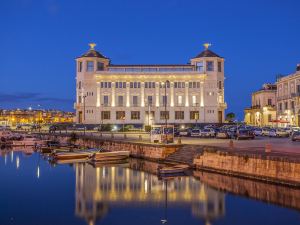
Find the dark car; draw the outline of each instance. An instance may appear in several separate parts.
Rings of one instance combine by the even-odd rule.
[[[254,139],[255,137],[255,135],[253,131],[248,129],[238,129],[236,133],[236,138],[237,140],[244,139]]]
[[[300,141],[300,131],[294,131],[291,136],[291,140],[294,141]]]

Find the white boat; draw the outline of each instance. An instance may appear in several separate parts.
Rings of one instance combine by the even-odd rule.
[[[32,136],[28,135],[27,135],[25,136],[24,136],[18,140],[13,140],[12,142],[12,146],[40,146],[45,144],[45,141],[44,140],[40,140]]]
[[[93,159],[91,160],[95,162],[102,161],[110,161],[123,160],[129,158],[130,154],[130,151],[113,151],[111,152],[98,152],[93,154],[91,158]]]

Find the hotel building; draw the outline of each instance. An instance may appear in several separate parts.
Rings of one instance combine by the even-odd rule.
[[[272,126],[274,121],[276,120],[276,90],[277,88],[275,84],[264,84],[262,88],[256,92],[252,93],[252,102],[251,107],[247,108],[244,110],[245,114],[245,123],[249,125],[260,126]]]
[[[132,124],[141,125],[164,124],[166,119],[169,124],[215,123],[220,123],[224,122],[224,111],[226,108],[226,104],[224,100],[224,59],[209,49],[209,44],[205,44],[205,49],[187,64],[177,65],[120,65],[112,64],[110,59],[95,50],[95,44],[90,44],[90,49],[84,54],[76,59],[77,66],[76,81],[76,101],[75,105],[76,113],[76,122],[87,124]]]
[[[300,64],[298,64],[296,70],[296,72],[287,76],[282,77],[277,80],[277,119],[281,121],[285,121],[288,125],[296,126],[300,126]]]

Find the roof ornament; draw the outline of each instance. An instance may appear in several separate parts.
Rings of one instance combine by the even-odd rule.
[[[95,43],[89,43],[90,49],[90,50],[94,50],[94,49],[96,45]]]
[[[206,51],[211,45],[211,43],[204,43],[203,45]]]

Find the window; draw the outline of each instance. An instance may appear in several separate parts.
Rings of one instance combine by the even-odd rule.
[[[160,88],[165,88],[165,84],[166,86],[166,88],[170,88],[170,82],[161,82],[160,84]]]
[[[295,108],[295,102],[293,101],[291,101],[291,109],[294,110]]]
[[[130,82],[130,88],[140,88],[140,82]]]
[[[115,82],[116,86],[115,84],[116,88],[126,88],[126,82],[116,82],[116,84]]]
[[[175,111],[175,120],[183,120],[184,118],[184,111]]]
[[[268,105],[271,106],[272,104],[272,99],[270,99],[266,100],[268,101]]]
[[[178,106],[182,106],[183,105],[182,96],[178,96]]]
[[[218,72],[222,72],[222,62],[218,62]]]
[[[199,111],[190,111],[190,119],[193,120],[198,120],[199,118]]]
[[[204,70],[204,68],[203,61],[199,62],[197,62],[196,65],[196,70],[200,72],[203,72]]]
[[[197,88],[200,88],[200,82],[197,82]]]
[[[206,66],[207,67],[206,70],[209,71],[214,71],[214,62],[212,61],[207,61]]]
[[[285,110],[289,109],[288,108],[288,102],[285,102]]]
[[[78,96],[78,103],[82,103],[82,97],[80,96]]]
[[[122,96],[118,96],[118,106],[123,106],[124,104],[124,100],[123,102],[124,97]]]
[[[196,96],[192,96],[192,106],[197,106],[197,100]]]
[[[140,111],[131,111],[131,119],[134,120],[139,120],[140,118]]]
[[[80,80],[78,84],[78,89],[81,89],[82,88],[82,84]]]
[[[155,88],[155,82],[145,82],[145,88]]]
[[[116,120],[124,120],[125,118],[125,111],[116,111]]]
[[[268,122],[271,122],[272,120],[272,115],[270,114],[268,114]]]
[[[97,62],[97,71],[103,71],[104,69],[104,64],[101,62]]]
[[[148,96],[147,99],[148,106],[152,106],[153,102],[153,97],[152,96]]]
[[[111,82],[101,82],[100,86],[102,87],[100,88],[111,88]]]
[[[109,102],[108,104],[109,100],[109,96],[105,95],[104,97],[103,95],[103,100],[104,106],[108,106]]]
[[[221,89],[222,89],[222,81],[218,81],[218,88]]]
[[[78,72],[82,72],[82,62],[79,62],[78,65]]]
[[[94,62],[92,61],[87,61],[87,72],[93,72],[94,70]]]
[[[104,120],[110,120],[110,111],[102,111],[101,114],[101,119]]]
[[[160,111],[160,119],[162,120],[169,119],[169,111]]]
[[[162,100],[163,106],[167,105],[167,96],[162,96]]]
[[[281,112],[282,108],[282,103],[279,103],[279,109]]]
[[[137,107],[138,105],[138,96],[132,96],[132,102],[134,107]]]

